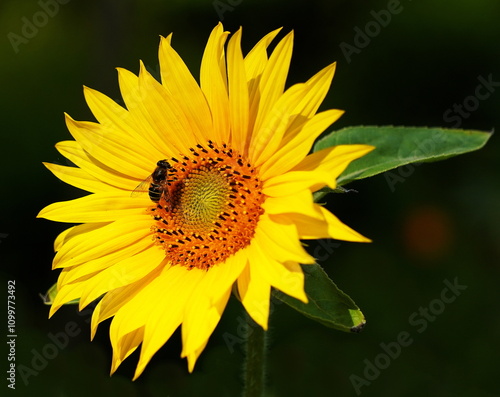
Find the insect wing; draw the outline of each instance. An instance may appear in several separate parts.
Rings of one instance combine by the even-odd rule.
[[[132,191],[131,196],[132,197],[137,197],[149,191],[149,187],[152,181],[152,176],[150,175],[149,177],[144,180]]]

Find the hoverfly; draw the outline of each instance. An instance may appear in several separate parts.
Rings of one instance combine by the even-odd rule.
[[[144,192],[148,191],[151,201],[158,203],[163,196],[167,202],[169,193],[168,188],[168,170],[171,166],[166,159],[157,162],[157,166],[151,175],[139,184],[133,191],[131,195],[133,198]]]

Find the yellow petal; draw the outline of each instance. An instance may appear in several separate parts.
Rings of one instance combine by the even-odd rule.
[[[162,84],[171,93],[190,122],[192,130],[197,139],[197,142],[205,142],[209,139],[214,136],[212,119],[209,106],[198,84],[181,58],[170,45],[170,39],[161,38],[159,56]]]
[[[148,133],[149,129],[141,127],[143,123],[139,122],[136,117],[105,95],[95,90],[84,86],[84,94],[89,107],[103,129],[107,131],[113,131],[114,133],[121,134],[135,141],[135,145],[140,148],[139,150],[146,152],[147,156],[155,158],[161,158],[161,153],[158,149],[158,141],[155,142]],[[143,94],[136,92],[134,98]]]
[[[329,211],[322,206],[317,206],[325,218],[328,225],[328,233],[329,237],[340,240],[356,242],[370,242],[371,240],[363,236],[349,227],[343,223],[335,216]]]
[[[290,63],[293,46],[293,30],[279,42],[270,57],[263,71],[259,85],[260,95],[258,114],[255,124],[255,129],[259,131],[262,118],[266,113],[283,93]]]
[[[308,88],[302,100],[297,107],[300,117],[296,117],[293,123],[290,125],[289,132],[293,132],[296,128],[300,128],[303,123],[311,118],[315,114],[325,97],[330,87],[336,67],[335,63],[327,66],[307,81],[305,84]]]
[[[301,239],[314,239],[331,238],[339,240],[358,242],[370,242],[370,240],[343,223],[329,211],[320,205],[314,204],[316,212],[316,216],[309,216],[299,213],[290,213],[278,215],[284,223],[288,222],[296,226]]]
[[[269,283],[263,279],[258,277],[255,267],[249,266],[249,281],[245,289],[239,289],[239,293],[241,298],[241,301],[245,309],[255,322],[261,326],[265,330],[267,330],[268,326],[271,287]]]
[[[79,281],[83,278],[103,270],[139,253],[150,248],[157,249],[152,247],[152,243],[151,236],[147,235],[141,239],[119,250],[110,252],[92,260],[87,261],[78,265],[65,267],[61,273],[58,280],[58,284],[67,284]]]
[[[100,228],[90,232],[76,236],[65,243],[56,254],[53,264],[54,268],[73,266],[98,258],[116,250],[122,249],[134,243],[151,234],[150,228],[151,224],[151,219],[147,216],[130,216],[126,218],[118,220]]]
[[[74,230],[77,226],[74,226],[67,229],[66,229],[57,236],[54,242],[54,251],[57,252],[62,245],[66,239],[69,233]],[[85,225],[83,226],[87,226],[89,225]],[[79,225],[82,226],[84,225]]]
[[[255,122],[260,101],[260,91],[259,89],[261,77],[263,72],[266,67],[268,61],[267,48],[281,30],[281,27],[269,33],[260,40],[251,50],[246,56],[244,61],[248,84],[250,109],[249,127],[252,128]]]
[[[83,149],[79,143],[75,141],[63,141],[56,144],[56,149],[64,156],[80,168],[95,178],[100,180],[105,183],[118,188],[126,190],[130,190],[137,186],[139,179],[135,180],[135,181],[128,176],[116,171],[99,162]]]
[[[268,197],[262,206],[267,214],[272,215],[286,213],[297,213],[312,217],[319,217],[317,210],[314,205],[312,194],[309,190],[305,190],[293,195],[278,197]]]
[[[198,142],[195,136],[192,132],[192,123],[183,112],[179,103],[164,86],[159,83],[146,69],[141,61],[139,78],[138,82],[142,97],[139,108],[143,117],[151,127],[147,130],[154,131],[155,135],[152,139],[157,142],[162,151],[159,157],[155,159],[160,159],[171,156],[175,156],[179,153],[185,153]]]
[[[144,198],[131,198],[129,191],[124,194],[122,193],[98,193],[85,196],[77,199],[61,202],[54,203],[44,208],[38,215],[38,217],[60,222],[82,223],[109,222],[118,219],[130,216],[145,215],[145,209],[150,203],[147,193]]]
[[[157,149],[157,153],[152,154],[149,159],[149,163],[155,164],[155,162],[169,155],[176,154],[174,148],[179,148],[178,139],[167,139],[164,134],[174,135],[181,131],[186,135],[184,142],[190,143],[192,139],[189,124],[184,114],[180,111],[176,105],[172,105],[172,99],[167,100],[167,93],[163,86],[152,77],[146,70],[142,62],[141,63],[140,77],[125,69],[117,68],[120,88],[122,96],[129,112],[129,116],[133,119],[141,136]],[[146,101],[153,106],[150,108],[145,105]],[[163,113],[159,118],[158,113]],[[162,108],[162,112],[158,110]],[[172,134],[168,133],[172,130]]]
[[[303,84],[296,84],[286,91],[269,110],[261,123],[259,128],[253,131],[251,150],[249,152],[249,160],[257,167],[263,163],[280,147],[282,139],[287,130],[288,126],[295,116],[294,110],[302,98],[307,87]]]
[[[136,313],[143,310],[148,312],[145,326],[144,339],[138,364],[135,372],[134,380],[140,375],[149,361],[156,352],[169,338],[182,321],[186,305],[191,298],[199,283],[207,272],[196,268],[190,270],[180,266],[172,266],[146,287],[137,297],[129,302],[126,307],[119,310],[113,321],[114,322],[121,313],[130,317],[130,313]],[[133,325],[138,322],[135,318],[132,322],[129,318],[127,321]],[[156,302],[155,306],[148,310],[147,306],[151,306],[151,302]]]
[[[201,63],[200,76],[200,85],[210,107],[213,121],[215,137],[214,141],[220,144],[229,142],[230,127],[229,120],[229,104],[224,47],[224,45],[229,33],[223,31],[223,27],[220,22],[212,31],[206,46]]]
[[[144,178],[144,175],[152,172],[150,167],[148,166],[151,162],[150,156],[138,149],[135,142],[127,138],[121,134],[115,134],[110,131],[105,131],[99,124],[90,122],[76,121],[66,114],[66,123],[69,130],[73,137],[87,153],[89,153],[98,160],[109,167],[137,179]]]
[[[330,65],[304,84],[295,84],[283,94],[265,117],[259,130],[255,129],[251,157],[256,166],[260,166],[262,162],[267,161],[272,164],[285,153],[298,146],[303,149],[299,161],[308,153],[314,141],[320,133],[339,117],[343,113],[339,111],[331,111],[327,113],[328,118],[319,115],[314,123],[310,123],[306,130],[302,132],[304,124],[308,122],[319,106],[327,91],[333,77],[334,65]],[[291,141],[293,145],[285,145]],[[329,120],[329,123],[325,123],[325,119]],[[318,118],[322,121],[320,125]],[[261,172],[265,172],[265,167]],[[269,159],[272,155],[273,159]]]
[[[161,152],[165,149],[165,142],[154,120],[150,119],[148,109],[145,107],[144,102],[154,89],[144,83],[140,84],[138,76],[128,70],[121,68],[117,68],[120,91],[128,111],[128,116],[140,136]],[[158,157],[158,153],[150,155],[151,159],[156,159],[164,157]],[[141,68],[144,69],[142,62],[140,62]]]
[[[331,170],[331,173],[338,177],[352,161],[357,159],[365,155],[376,148],[374,146],[359,144],[353,144],[349,145],[340,145],[324,149],[311,154],[295,167],[294,170],[301,171]]]
[[[240,28],[230,39],[228,45],[227,63],[228,71],[229,95],[229,105],[231,125],[231,140],[233,144],[242,154],[246,154],[248,133],[249,103],[248,89],[241,47],[241,39],[242,29]]]
[[[163,271],[168,267],[168,265],[163,269],[160,267],[157,268],[142,279],[133,284],[118,288],[107,293],[100,301],[94,310],[91,325],[91,338],[94,337],[99,323],[115,315],[125,304],[131,300],[142,290],[144,286],[149,284],[153,280]]]
[[[165,253],[163,249],[152,245],[139,253],[114,264],[92,277],[92,279],[84,282],[84,287],[80,299],[80,310],[103,294],[111,290],[131,284],[139,280],[152,271],[161,264],[165,257]]]
[[[343,111],[333,109],[317,114],[302,125],[299,132],[290,134],[290,139],[272,154],[261,167],[260,174],[263,180],[268,179],[275,175],[279,175],[288,171],[299,163],[309,152],[314,142],[319,135],[342,115]]]
[[[83,190],[94,193],[113,190],[117,190],[115,187],[104,183],[87,172],[77,167],[69,167],[56,164],[47,163],[43,162],[44,166],[62,181]]]
[[[198,350],[201,345],[206,342],[216,325],[224,308],[232,288],[232,286],[243,270],[247,262],[246,249],[242,249],[234,255],[230,257],[223,263],[210,269],[205,275],[198,285],[196,293],[188,303],[186,310],[186,315],[183,322],[183,351],[182,356],[185,357]],[[208,323],[207,327],[201,326],[204,322]]]
[[[144,328],[142,327],[138,329],[130,332],[122,337],[119,344],[116,349],[113,349],[112,367],[111,368],[110,374],[113,374],[121,363],[131,354],[135,351],[144,338]]]
[[[196,360],[218,323],[226,306],[228,300],[231,293],[230,287],[214,304],[210,303],[209,299],[199,294],[193,299],[188,302],[185,312],[185,315],[182,326],[182,333],[183,347],[181,357],[189,357],[189,372],[193,370]]]
[[[278,175],[264,181],[264,184],[262,192],[266,195],[272,197],[281,197],[293,195],[299,192],[310,188],[311,185],[317,184],[318,177],[314,180],[311,179],[315,176],[312,172],[304,171],[291,171],[284,174]]]
[[[375,147],[367,145],[341,145],[332,147],[310,154],[289,172],[268,179],[264,183],[263,193],[269,196],[276,197],[293,194],[306,189],[313,191],[317,191],[326,185],[333,189],[336,187],[336,180],[341,173],[346,169],[350,162],[370,152]]]
[[[145,283],[135,296],[120,307],[115,314],[110,327],[110,338],[113,350],[120,352],[122,343],[126,339],[128,334],[144,327],[144,334],[140,357],[134,380],[140,375],[156,350],[163,345],[181,323],[183,302],[176,304],[171,293],[172,289],[182,294],[182,291],[178,291],[175,285],[166,283],[162,275],[176,267],[164,271],[154,279]],[[121,357],[117,356],[111,369],[115,370],[121,362]],[[151,337],[153,339],[155,350],[151,350]],[[165,301],[164,296],[170,297],[170,302]],[[160,324],[158,320],[159,315],[163,317]],[[170,290],[164,287],[173,287]],[[151,332],[151,326],[155,332]],[[184,288],[188,286],[183,283]],[[154,306],[150,302],[155,302]]]
[[[57,293],[52,304],[50,308],[49,315],[50,319],[60,307],[66,303],[79,298],[82,288],[81,284],[79,287],[73,288],[64,288],[58,289]]]
[[[258,244],[253,244],[250,253],[249,251],[250,265],[251,269],[256,271],[254,279],[262,279],[274,287],[287,294],[307,304],[307,297],[304,290],[304,275],[300,267],[294,269],[294,271],[290,271],[282,262],[270,258]]]
[[[59,251],[63,244],[64,244],[71,239],[76,236],[90,232],[106,225],[107,223],[98,224],[94,223],[95,224],[85,224],[74,226],[65,230],[58,235],[55,240],[54,245],[54,250],[55,252]]]
[[[206,342],[195,351],[191,353],[190,353],[185,357],[187,357],[188,365],[188,370],[190,373],[194,370],[194,366],[196,362],[196,361],[208,342],[208,339],[207,342]]]
[[[315,263],[314,259],[306,252],[300,243],[296,227],[292,224],[279,222],[280,218],[275,215],[269,215],[265,214],[261,216],[254,238],[255,243],[264,249],[270,257],[282,262],[287,261],[295,261],[301,263]]]
[[[242,296],[245,296],[248,290],[248,287],[251,281],[250,268],[248,261],[247,262],[244,268],[241,273],[237,280],[237,296],[240,301],[241,301]]]

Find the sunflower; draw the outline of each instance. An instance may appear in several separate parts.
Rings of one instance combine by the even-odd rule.
[[[341,145],[309,154],[314,140],[344,113],[338,109],[316,113],[328,90],[335,70],[335,64],[329,65],[304,83],[285,88],[293,44],[293,31],[286,35],[268,55],[268,47],[279,32],[275,30],[261,39],[244,58],[241,48],[241,28],[225,44],[229,34],[219,23],[211,33],[202,58],[199,85],[171,44],[171,35],[161,39],[159,51],[161,83],[154,79],[141,62],[139,75],[118,68],[119,85],[125,108],[97,91],[84,87],[84,96],[97,122],[76,121],[66,114],[67,126],[74,140],[57,143],[56,149],[76,166],[44,165],[62,181],[91,193],[81,198],[52,204],[43,209],[38,216],[52,221],[77,223],[56,237],[53,269],[63,269],[58,279],[56,296],[50,310],[50,317],[65,303],[78,298],[80,310],[101,297],[93,312],[91,330],[93,339],[99,323],[111,317],[110,338],[113,350],[112,373],[141,344],[140,355],[134,378],[140,376],[148,362],[178,327],[182,324],[182,357],[186,357],[191,372],[221,316],[233,289],[251,318],[265,330],[268,324],[271,287],[305,302],[304,277],[300,264],[311,264],[316,261],[304,249],[300,240],[327,238],[363,242],[367,239],[341,222],[325,208],[313,202],[312,193],[324,187],[335,188],[337,178],[350,162],[374,149],[366,145]]]

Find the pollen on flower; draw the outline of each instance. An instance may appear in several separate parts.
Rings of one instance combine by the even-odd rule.
[[[151,209],[155,222],[153,226],[154,236],[157,243],[163,246],[168,260],[174,265],[180,265],[192,268],[209,269],[248,245],[253,237],[260,216],[264,211],[262,207],[265,198],[262,192],[262,184],[254,167],[238,153],[226,145],[219,147],[209,140],[207,146],[199,145],[195,148],[190,148],[190,153],[178,158],[171,158],[169,162],[171,166],[168,170],[166,191],[156,206]]]

